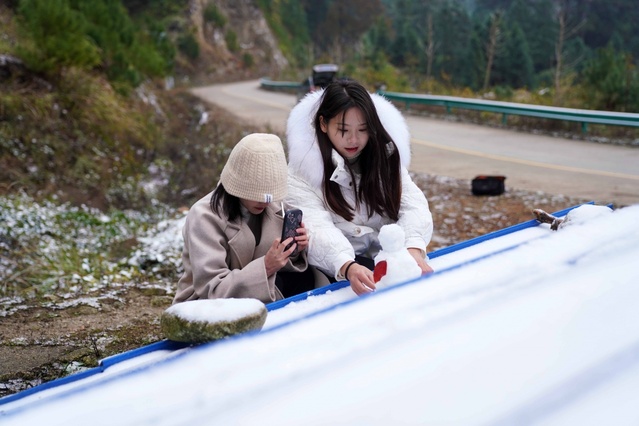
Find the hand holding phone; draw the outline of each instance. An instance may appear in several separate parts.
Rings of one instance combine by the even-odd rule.
[[[283,242],[287,239],[292,237],[293,238],[297,236],[297,230],[301,225],[303,215],[301,209],[293,209],[289,210],[286,210],[284,214],[284,219],[281,240]],[[298,255],[298,249],[297,247],[291,255],[292,256]],[[288,250],[295,242],[294,240],[291,244],[287,245],[286,250]]]

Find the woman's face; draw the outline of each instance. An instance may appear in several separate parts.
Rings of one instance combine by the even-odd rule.
[[[262,202],[258,202],[250,200],[244,199],[240,199],[241,204],[252,214],[254,215],[258,215],[262,213],[268,206],[271,203]]]
[[[340,114],[330,119],[327,124],[322,116],[320,119],[321,130],[326,133],[333,146],[344,158],[349,159],[355,158],[360,154],[367,144],[369,138],[368,131],[368,127],[362,111],[358,107],[353,107]]]

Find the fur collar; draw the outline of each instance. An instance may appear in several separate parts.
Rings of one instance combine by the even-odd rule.
[[[292,110],[287,121],[287,142],[289,169],[291,173],[301,177],[315,188],[320,187],[323,175],[321,154],[317,142],[313,125],[313,119],[317,111],[323,90],[319,90],[306,95]],[[380,95],[373,93],[371,96],[378,114],[383,125],[397,146],[400,156],[401,164],[408,169],[410,162],[410,134],[405,119],[397,108],[389,101]]]

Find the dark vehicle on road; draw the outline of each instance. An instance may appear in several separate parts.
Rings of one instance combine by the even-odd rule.
[[[329,83],[336,79],[339,68],[336,64],[317,64],[312,67],[312,74],[302,82],[298,91],[297,96],[298,101],[302,99],[307,94],[326,87]]]

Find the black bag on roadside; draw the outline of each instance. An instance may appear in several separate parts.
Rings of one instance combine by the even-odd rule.
[[[505,176],[488,176],[480,175],[482,176],[477,176],[472,180],[471,185],[472,195],[500,195],[504,193],[505,189]]]

